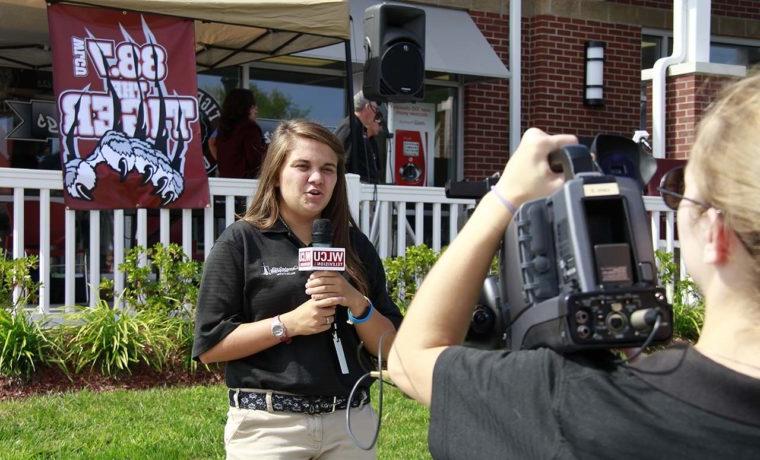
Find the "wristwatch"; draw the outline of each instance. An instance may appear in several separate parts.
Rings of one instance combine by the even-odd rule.
[[[274,337],[279,339],[281,343],[290,343],[291,340],[288,336],[287,330],[284,324],[280,319],[279,315],[272,318],[271,327],[271,332]]]

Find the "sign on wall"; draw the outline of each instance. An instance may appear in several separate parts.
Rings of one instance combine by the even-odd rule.
[[[53,54],[54,91],[58,106],[65,202],[68,207],[85,210],[146,207],[191,208],[206,207],[209,201],[208,184],[202,157],[196,82],[193,21],[155,15],[57,4],[48,7],[49,30]]]
[[[48,139],[58,137],[58,124],[57,113],[55,103],[43,100],[15,101],[8,100],[6,103],[13,112],[19,121],[7,135],[5,139],[12,140],[45,141]]]
[[[432,182],[433,148],[435,140],[435,104],[429,103],[395,103],[389,105],[389,128],[394,134],[392,147],[393,153],[390,168],[393,173],[393,183],[400,185],[406,185],[423,186]]]

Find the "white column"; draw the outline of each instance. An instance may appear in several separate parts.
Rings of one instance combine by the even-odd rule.
[[[76,234],[75,227],[76,215],[74,210],[67,208],[65,212],[65,267],[64,271],[65,275],[64,303],[67,308],[75,305],[75,286],[76,264]]]
[[[40,252],[39,259],[39,280],[41,285],[39,291],[39,312],[43,314],[48,313],[50,301],[50,198],[50,189],[40,189],[40,196],[39,206],[40,218],[40,229],[39,248]]]
[[[89,305],[92,307],[96,306],[99,296],[100,272],[100,211],[94,210],[89,212],[90,225],[89,230],[90,234],[89,239],[89,256],[88,260],[89,264]]]
[[[191,259],[193,255],[192,226],[192,209],[182,209],[182,245],[184,253]]]
[[[113,264],[114,286],[114,296],[115,306],[122,307],[121,296],[125,286],[125,279],[124,274],[119,267],[124,261],[124,209],[114,209],[114,244]]]
[[[168,246],[170,242],[170,231],[171,227],[170,216],[170,210],[166,208],[159,209],[160,233],[160,243],[164,246]]]
[[[686,62],[709,62],[710,56],[711,18],[711,0],[689,0],[687,25],[688,23],[686,58]]]
[[[509,0],[509,68],[510,74],[509,119],[510,154],[516,150],[521,136],[521,22],[521,0]]]
[[[360,176],[356,174],[346,174],[347,193],[350,213],[357,223],[359,220],[360,211],[361,189]]]

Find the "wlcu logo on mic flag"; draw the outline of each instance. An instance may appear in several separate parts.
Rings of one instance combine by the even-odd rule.
[[[345,248],[320,247],[316,248],[312,247],[307,248],[299,248],[299,263],[298,265],[299,271],[318,271],[322,270],[329,271],[345,271]]]

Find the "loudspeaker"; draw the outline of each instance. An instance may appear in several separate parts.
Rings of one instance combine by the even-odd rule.
[[[363,91],[365,98],[379,102],[403,102],[422,101],[424,96],[424,86],[425,64],[424,60],[425,46],[425,14],[422,9],[401,5],[383,3],[365,9],[364,20],[366,62],[364,66]]]

